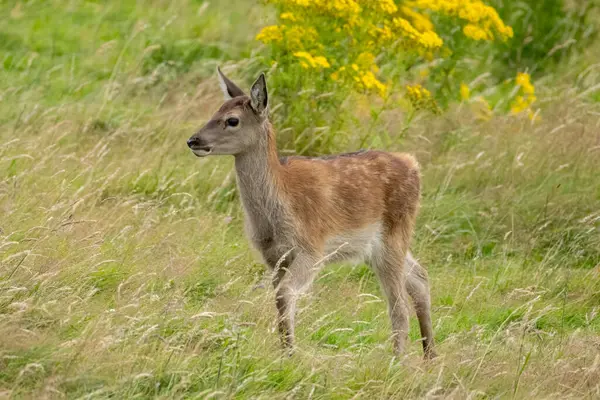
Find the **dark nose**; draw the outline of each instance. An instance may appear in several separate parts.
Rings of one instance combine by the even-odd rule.
[[[188,147],[190,148],[199,147],[201,146],[201,142],[199,138],[195,137],[191,137],[187,142]]]

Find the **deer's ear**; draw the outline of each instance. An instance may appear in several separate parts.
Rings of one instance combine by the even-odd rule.
[[[255,112],[261,115],[265,113],[267,109],[268,105],[268,96],[265,76],[263,72],[259,77],[252,86],[250,94],[251,101],[251,105]]]
[[[231,99],[235,97],[244,96],[244,92],[235,84],[224,75],[221,71],[219,67],[217,67],[217,72],[220,86],[224,94],[225,100]]]

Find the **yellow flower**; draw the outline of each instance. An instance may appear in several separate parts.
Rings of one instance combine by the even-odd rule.
[[[511,111],[513,114],[517,114],[527,110],[531,117],[531,105],[538,99],[535,95],[535,88],[531,82],[531,78],[529,74],[519,72],[516,77],[515,82],[519,87],[519,95],[515,98],[511,104]]]
[[[297,17],[292,13],[290,12],[285,12],[280,15],[280,19],[284,20],[288,20],[294,22],[298,21]]]
[[[316,1],[327,6],[327,8],[332,9],[340,13],[347,13],[356,14],[361,12],[361,8],[357,1],[351,0],[318,0]]]
[[[424,14],[419,13],[406,6],[402,6],[401,9],[402,14],[411,20],[412,24],[418,31],[422,32],[429,31],[433,31],[434,27],[428,16]]]
[[[451,18],[455,27],[462,30],[463,34],[473,40],[488,41],[513,37],[512,29],[505,25],[494,8],[485,4],[485,0],[265,0],[279,11],[279,25],[264,27],[255,38],[271,46],[273,60],[283,67],[291,61],[308,70],[330,69],[324,77],[359,90],[373,91],[385,97],[389,88],[384,79],[380,80],[378,63],[381,51],[386,62],[393,61],[390,53],[406,51],[423,59],[431,61],[437,58],[445,59],[451,57],[451,49],[445,45],[431,19],[434,13]],[[415,107],[435,110],[437,106],[431,93],[421,86],[410,85],[405,94],[414,100]],[[519,91],[527,110],[535,100],[534,89],[530,81],[518,77]],[[471,99],[469,88],[465,83],[460,85],[460,95],[463,100]],[[429,78],[424,74],[419,79],[426,82]]]
[[[330,65],[326,58],[322,56],[318,56],[313,58],[316,65],[325,68],[329,68],[330,66]]]
[[[530,80],[530,75],[526,73],[518,73],[516,79],[516,81],[517,85],[521,86],[521,88],[525,94],[529,94],[533,95],[535,93],[535,89]]]
[[[401,31],[406,36],[412,39],[418,39],[420,36],[420,32],[419,32],[411,25],[409,21],[403,18],[397,17],[392,20],[393,23],[395,27]]]
[[[424,48],[429,49],[442,47],[443,43],[442,39],[433,31],[429,31],[421,33],[412,26],[409,21],[405,19],[400,17],[395,17],[392,21],[395,27],[401,31],[401,35],[419,44]]]
[[[301,60],[300,65],[304,68],[308,69],[309,67],[317,69],[324,68],[329,68],[330,65],[326,58],[322,56],[313,56],[307,52],[301,51],[293,53],[293,55]]]
[[[442,40],[436,33],[432,31],[427,31],[429,32],[424,32],[421,36],[419,40],[419,43],[424,47],[429,49],[438,48],[442,46],[443,45],[443,41]]]
[[[375,62],[375,57],[372,53],[368,52],[362,52],[357,58],[354,65],[357,65],[357,68],[365,70],[371,70],[374,72],[378,72],[378,68]]]
[[[274,42],[279,42],[283,40],[283,32],[284,26],[273,25],[271,26],[265,26],[257,35],[255,39],[261,41],[266,44]]]
[[[523,96],[517,96],[514,100],[511,105],[511,111],[514,115],[515,114],[519,113],[525,109],[526,109],[527,105],[525,101],[524,100]]]
[[[308,6],[311,4],[311,0],[290,0],[289,2],[293,4],[295,3],[296,5],[301,6],[307,7]]]
[[[407,97],[410,102],[416,110],[423,109],[427,109],[437,114],[440,110],[439,107],[429,91],[425,88],[418,84],[412,85],[405,85]]]
[[[438,109],[437,105],[434,100],[431,96],[431,92],[418,84],[413,85],[406,85],[406,96],[410,102],[416,110],[429,109],[433,111]]]
[[[493,40],[494,36],[491,30],[492,27],[500,40],[504,40],[513,37],[513,31],[511,27],[505,25],[494,8],[485,4],[480,0],[416,0],[410,3],[414,8],[429,10],[447,15],[453,17],[457,17],[467,22],[463,32],[466,36],[476,40]]]
[[[493,40],[493,36],[491,32],[476,25],[472,24],[468,24],[463,27],[463,31],[464,35],[472,39],[477,40]]]
[[[470,97],[470,89],[468,85],[463,82],[460,86],[460,95],[462,100],[465,101],[469,99]]]
[[[376,89],[381,97],[385,97],[387,88],[383,83],[379,81],[371,71],[366,71],[368,72],[363,73],[360,79],[362,83],[366,89]]]
[[[388,42],[392,41],[395,37],[394,33],[392,31],[388,25],[384,23],[383,27],[380,27],[374,24],[370,24],[368,30],[367,29],[368,34],[379,42]]]
[[[398,9],[396,5],[393,0],[381,0],[376,2],[375,2],[379,7],[382,11],[388,14],[394,14]]]
[[[357,0],[287,0],[283,1],[278,1],[288,6],[298,6],[300,7],[314,9],[321,13],[326,13],[336,17],[348,17],[354,14],[359,14],[362,9]]]

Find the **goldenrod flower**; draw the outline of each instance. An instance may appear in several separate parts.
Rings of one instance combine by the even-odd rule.
[[[443,43],[442,39],[433,31],[429,31],[422,33],[417,30],[411,25],[409,21],[405,19],[400,17],[395,17],[392,21],[395,27],[400,30],[402,35],[410,39],[419,44],[426,49],[437,48],[441,47]]]
[[[526,73],[518,73],[516,79],[516,84],[519,85],[525,94],[529,94],[533,95],[535,93],[535,89],[533,85],[531,84],[530,79],[530,75]]]
[[[377,79],[371,71],[366,71],[368,72],[363,73],[361,77],[361,81],[366,89],[376,89],[383,98],[386,92],[386,86],[381,82]]]
[[[430,98],[431,96],[430,92],[425,88],[418,84],[414,84],[416,85],[406,85],[406,87],[407,93],[410,99],[419,100]]]
[[[388,14],[394,14],[398,9],[396,5],[393,0],[381,0],[375,2],[382,11]]]
[[[424,47],[429,49],[433,49],[441,47],[443,45],[443,41],[442,40],[436,33],[432,31],[427,31],[429,32],[424,32],[419,39],[419,43]]]
[[[519,113],[525,110],[530,106],[523,96],[517,96],[513,102],[511,106],[511,111],[514,115],[515,114]]]
[[[300,65],[306,69],[311,68],[319,69],[322,68],[329,68],[330,65],[326,58],[322,56],[313,56],[307,52],[302,51],[293,53],[293,55],[301,60]]]
[[[435,57],[448,58],[452,53],[442,40],[430,18],[430,13],[438,13],[452,18],[459,23],[464,35],[474,40],[484,40],[505,39],[512,36],[512,29],[505,25],[494,8],[485,4],[483,0],[409,0],[405,1],[387,0],[265,0],[278,8],[280,25],[266,26],[255,38],[270,45],[274,59],[282,66],[292,60],[304,68],[317,70],[331,68],[332,63],[340,68],[327,74],[328,78],[342,85],[347,84],[358,90],[374,91],[382,96],[387,95],[388,86],[379,77],[379,51],[387,50],[382,59],[389,61],[393,51],[406,51],[431,62]],[[436,110],[437,106],[430,93],[423,87],[407,90],[407,96],[431,99],[418,106]],[[521,85],[521,89],[529,103],[533,100],[532,86]],[[461,86],[461,98],[467,98],[471,95]]]
[[[438,106],[435,100],[431,95],[430,91],[418,84],[412,85],[405,85],[407,97],[410,102],[416,110],[423,109],[427,109],[431,111],[436,113],[440,111]]]
[[[460,95],[462,100],[464,101],[469,100],[470,96],[470,89],[468,85],[463,82],[462,82],[460,86]]]
[[[505,25],[494,8],[485,4],[480,0],[415,0],[410,4],[419,9],[426,9],[441,13],[450,16],[459,18],[467,22],[463,33],[468,37],[478,40],[493,40],[494,36],[491,30],[492,27],[500,40],[504,40],[513,37],[513,31],[511,27]]]
[[[535,95],[535,88],[531,82],[531,76],[527,73],[523,73],[519,72],[516,77],[515,82],[519,87],[519,95],[515,98],[511,104],[511,111],[513,114],[517,114],[527,110],[531,118],[532,113],[531,106],[537,99]]]
[[[402,14],[410,20],[412,24],[418,31],[423,32],[430,31],[434,31],[434,27],[433,24],[427,15],[419,13],[406,6],[402,6],[400,10]]]
[[[288,20],[294,22],[298,21],[298,19],[293,13],[289,12],[285,12],[280,15],[280,19],[284,20]]]
[[[392,41],[395,37],[395,36],[391,28],[386,24],[382,27],[372,24],[370,24],[367,32],[371,37],[375,38],[378,42],[383,43]]]
[[[493,35],[490,31],[473,24],[468,24],[463,27],[463,31],[464,35],[472,39],[477,40],[493,40]]]
[[[374,73],[378,71],[378,68],[375,63],[375,57],[372,53],[368,52],[364,52],[360,54],[359,55],[356,60],[354,65],[358,65],[356,70],[359,68],[365,70],[371,70],[375,69]]]
[[[265,26],[257,35],[255,39],[261,41],[266,44],[275,42],[279,42],[283,40],[283,26],[274,25],[272,26]]]

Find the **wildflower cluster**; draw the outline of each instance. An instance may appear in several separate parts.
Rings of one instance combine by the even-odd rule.
[[[536,118],[531,106],[537,99],[535,95],[535,88],[531,82],[530,74],[524,73],[518,73],[516,79],[516,84],[519,88],[518,93],[511,105],[511,112],[514,114],[518,114],[524,111],[528,111],[530,119]]]
[[[435,113],[439,112],[439,108],[437,104],[433,98],[430,91],[418,84],[412,85],[406,85],[406,96],[412,105],[416,110],[422,109],[426,109],[431,111]]]
[[[350,87],[355,90],[375,93],[382,97],[388,96],[390,83],[381,79],[379,66],[386,62],[392,62],[408,55],[430,58],[444,46],[444,40],[436,30],[431,18],[434,13],[453,18],[461,26],[466,37],[477,40],[505,39],[512,36],[512,29],[504,25],[494,8],[484,4],[479,0],[422,0],[404,1],[382,0],[265,0],[279,11],[278,24],[263,28],[255,38],[270,46],[272,61],[283,67],[297,65],[313,74],[313,81],[329,82]]]
[[[313,56],[307,52],[301,51],[293,53],[294,56],[301,60],[300,63],[301,66],[306,69],[311,68],[329,68],[330,65],[325,57],[319,56]]]
[[[387,86],[377,79],[376,75],[379,71],[379,67],[375,64],[375,57],[372,53],[364,52],[357,56],[355,62],[351,64],[348,68],[343,65],[330,75],[330,78],[334,81],[353,81],[356,86],[361,87],[368,90],[375,91],[382,97],[385,97],[387,93]]]
[[[417,9],[434,11],[454,18],[458,18],[466,22],[462,29],[465,36],[475,40],[493,40],[495,39],[506,40],[513,37],[513,31],[511,27],[505,25],[494,8],[485,4],[480,0],[417,0],[411,3]]]

